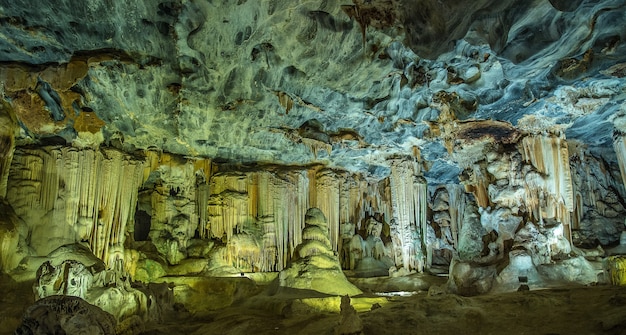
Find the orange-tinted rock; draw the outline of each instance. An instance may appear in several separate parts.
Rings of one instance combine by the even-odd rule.
[[[81,60],[71,60],[69,63],[47,68],[41,72],[40,77],[47,82],[57,91],[65,91],[70,89],[78,81],[86,76],[88,70],[88,66],[86,62]]]
[[[35,93],[31,91],[21,91],[13,94],[13,104],[16,116],[24,125],[29,131],[37,133],[51,133],[58,128],[50,114],[45,108],[45,102]]]
[[[76,118],[74,122],[74,129],[79,132],[88,132],[95,133],[99,132],[101,128],[105,125],[105,122],[98,118],[95,113],[89,113],[81,112]]]
[[[3,83],[5,92],[9,94],[15,92],[29,89],[33,89],[36,85],[37,81],[37,73],[33,72],[28,68],[24,66],[14,65],[8,65],[0,67],[0,82]]]

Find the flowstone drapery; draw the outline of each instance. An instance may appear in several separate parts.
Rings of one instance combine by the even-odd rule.
[[[127,224],[134,215],[137,199],[137,191],[142,182],[143,160],[113,149],[96,150],[67,147],[46,147],[40,149],[20,148],[15,152],[8,185],[7,200],[28,226],[30,239],[29,243],[38,255],[43,255],[64,244],[84,241],[88,241],[95,255],[102,259],[112,267],[116,260],[124,257],[117,252],[123,248]]]
[[[419,169],[416,162],[402,160],[392,164],[390,180],[391,198],[394,216],[390,223],[391,234],[393,243],[395,262],[397,267],[402,266],[404,269],[422,271],[426,260],[424,253],[423,245],[427,230],[426,214],[427,204],[427,185],[424,180],[419,177]]]

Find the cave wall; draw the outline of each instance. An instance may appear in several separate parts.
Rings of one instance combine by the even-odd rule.
[[[515,271],[558,263],[596,260],[587,250],[616,246],[624,229],[626,157],[624,138],[624,1],[574,2],[456,1],[320,1],[220,1],[143,1],[124,3],[50,1],[37,7],[15,0],[0,13],[0,198],[2,202],[2,270],[10,272],[37,266],[38,260],[68,243],[82,243],[110,268],[122,267],[133,277],[147,282],[164,276],[279,271],[288,265],[301,238],[306,210],[317,206],[327,218],[331,248],[340,257],[343,268],[365,276],[451,268],[452,278],[469,278],[467,272],[476,271],[477,290],[489,289],[495,281],[515,281]]]
[[[297,245],[301,243],[305,208],[317,207],[327,216],[330,242],[344,269],[367,272],[364,266],[419,272],[448,266],[455,260],[481,266],[508,265],[509,253],[524,250],[537,266],[578,257],[577,249],[608,248],[618,243],[624,227],[624,189],[619,168],[591,155],[575,143],[568,143],[562,134],[516,134],[515,142],[504,144],[485,132],[482,137],[465,139],[451,148],[464,158],[465,167],[460,176],[461,184],[428,185],[422,175],[426,164],[415,150],[408,156],[394,158],[390,176],[381,180],[318,165],[305,167],[268,165],[255,167],[227,164],[153,151],[130,155],[113,148],[92,149],[57,146],[15,148],[8,176],[6,206],[15,212],[13,235],[4,229],[3,238],[17,247],[19,241],[22,258],[45,256],[66,244],[83,243],[110,267],[122,266],[135,272],[153,262],[163,269],[157,276],[167,275],[168,271],[220,271],[230,273],[280,271],[291,263]],[[143,215],[144,238],[135,240],[140,211]],[[4,271],[16,270],[16,262],[4,261]],[[377,263],[365,266],[366,259],[375,258]],[[472,126],[485,131],[485,123]],[[171,270],[184,265],[190,268]],[[5,259],[9,250],[3,249]],[[481,153],[473,156],[468,151]]]

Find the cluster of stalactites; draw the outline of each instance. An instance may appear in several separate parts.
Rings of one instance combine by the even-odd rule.
[[[210,183],[210,194],[208,204],[208,221],[209,235],[214,238],[222,238],[228,244],[228,251],[222,256],[234,266],[241,265],[241,258],[261,271],[274,271],[281,270],[291,257],[291,253],[301,241],[301,232],[304,227],[304,211],[308,206],[308,180],[306,171],[296,171],[272,173],[267,171],[241,173],[222,173],[212,176]]]
[[[208,209],[209,235],[214,238],[221,238],[230,246],[224,256],[225,260],[236,266],[245,257],[244,263],[253,264],[258,271],[275,271],[283,269],[292,258],[294,249],[302,240],[302,231],[304,227],[304,210],[311,207],[317,207],[327,216],[329,236],[332,250],[338,251],[342,242],[339,225],[349,222],[356,226],[365,218],[381,210],[388,211],[390,206],[384,203],[379,196],[370,192],[379,192],[378,186],[373,186],[359,176],[327,169],[312,169],[306,170],[239,172],[218,173],[211,176]],[[254,234],[258,239],[251,239]]]
[[[390,224],[396,266],[401,266],[408,270],[422,271],[425,263],[422,247],[423,243],[422,237],[426,236],[427,222],[427,184],[418,176],[419,168],[415,162],[410,160],[398,160],[392,162],[390,179],[391,199],[394,216]]]
[[[434,249],[445,247],[448,243],[454,250],[458,250],[459,232],[462,227],[462,225],[466,204],[468,198],[463,185],[455,184],[447,184],[438,186],[428,190],[433,193],[432,201],[430,201],[433,220],[433,224],[439,225],[441,231],[446,231],[441,233],[443,239],[448,238],[447,231],[449,232],[449,241],[442,240],[435,243]]]
[[[8,199],[20,217],[36,219],[25,213],[29,211],[51,213],[53,217],[45,216],[54,222],[35,222],[30,224],[52,225],[60,222],[72,228],[74,236],[66,236],[77,241],[88,241],[93,253],[111,266],[124,257],[122,251],[127,222],[133,219],[138,189],[141,185],[144,160],[135,159],[117,150],[107,149],[96,150],[88,149],[79,150],[71,147],[46,147],[41,149],[17,149],[12,166]]]
[[[160,253],[164,255],[170,264],[177,264],[182,258],[186,257],[189,240],[197,235],[201,238],[207,238],[207,205],[209,194],[209,186],[207,182],[212,172],[212,164],[210,159],[181,157],[181,156],[153,151],[147,151],[146,156],[146,166],[143,174],[145,190],[141,192],[138,208],[147,212],[150,216],[150,228],[149,237],[156,246]]]
[[[305,171],[290,171],[277,173],[263,172],[259,173],[259,183],[257,189],[257,194],[255,198],[255,206],[258,210],[257,217],[264,219],[262,228],[264,233],[262,259],[260,263],[263,271],[275,271],[283,269],[291,258],[293,251],[302,240],[301,232],[305,225],[304,220],[305,212],[309,205],[308,192],[309,181]]]
[[[523,138],[521,144],[522,159],[533,166],[535,170],[527,173],[524,179],[526,194],[525,200],[527,208],[531,209],[533,218],[540,221],[544,219],[555,219],[564,225],[564,231],[570,240],[569,232],[570,228],[571,214],[574,210],[574,198],[568,148],[567,143],[563,135],[541,134],[543,135],[529,135]]]
[[[14,150],[15,142],[14,134],[17,127],[17,122],[9,104],[2,100],[0,103],[0,199],[6,197],[7,187],[7,181]]]

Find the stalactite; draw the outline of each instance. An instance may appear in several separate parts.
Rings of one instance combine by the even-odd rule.
[[[262,172],[260,176],[259,190],[260,196],[258,205],[260,218],[266,218],[264,231],[266,244],[262,247],[267,248],[266,256],[271,258],[262,262],[267,266],[267,271],[274,271],[283,269],[291,259],[296,246],[302,241],[301,233],[304,226],[304,214],[308,206],[308,180],[306,171],[280,171],[275,173],[267,172]],[[269,251],[273,249],[277,250],[275,255]],[[269,218],[274,218],[271,224]]]
[[[9,200],[21,217],[25,219],[31,228],[40,224],[51,225],[49,229],[57,229],[63,236],[50,235],[50,238],[61,238],[67,242],[85,240],[89,242],[94,254],[106,262],[109,258],[109,247],[123,245],[126,225],[134,216],[137,193],[141,180],[143,169],[143,160],[139,160],[116,150],[104,149],[97,151],[90,149],[78,149],[70,147],[48,147],[40,149],[19,149],[16,153],[16,160],[12,166],[9,186],[10,192]],[[51,222],[39,223],[41,212],[52,213]],[[40,250],[55,249],[55,241],[48,241]],[[39,236],[40,240],[46,236]]]
[[[486,208],[490,206],[491,202],[489,197],[488,188],[489,183],[483,172],[482,167],[475,163],[472,167],[469,181],[465,182],[465,188],[466,192],[473,193],[477,203],[481,208]]]
[[[393,216],[393,207],[391,201],[391,188],[389,184],[389,178],[386,178],[378,182],[367,183],[366,190],[366,197],[360,201],[363,203],[365,216],[372,216],[376,214],[382,214],[386,221],[390,221]]]
[[[377,203],[372,205],[370,199],[381,199],[376,194],[370,194],[367,181],[360,175],[351,174],[347,172],[343,172],[338,175],[339,179],[339,218],[340,230],[337,245],[337,250],[340,251],[344,248],[342,235],[347,236],[352,236],[356,233],[355,228],[360,229],[363,221],[368,217],[374,216],[377,212]],[[349,268],[349,263],[342,264],[345,268]],[[351,231],[345,231],[349,226]]]
[[[327,154],[330,155],[332,151],[332,145],[315,139],[305,138],[307,137],[302,137],[301,139],[303,144],[305,144],[313,154],[315,158],[317,158],[320,151],[322,150],[326,151]]]
[[[15,141],[15,132],[17,128],[17,121],[11,106],[0,96],[0,198],[5,198],[7,190],[7,180],[13,156]]]
[[[107,262],[109,258],[109,247],[114,246],[122,246],[127,222],[133,219],[137,201],[137,190],[139,189],[143,170],[143,161],[132,160],[125,154],[118,151],[111,150],[103,152],[106,156],[97,155],[103,159],[98,165],[103,166],[99,177],[98,184],[103,185],[102,191],[98,192],[100,197],[96,204],[98,208],[98,215],[93,215],[99,220],[103,220],[104,230],[101,230],[100,221],[94,227],[94,232],[91,237],[92,249],[95,255]],[[107,264],[111,267],[115,264]]]
[[[198,216],[198,234],[201,239],[205,239],[209,237],[208,220],[208,202],[210,193],[210,189],[208,183],[204,181],[197,181],[196,200],[196,212]]]
[[[340,185],[338,177],[334,171],[327,169],[323,169],[316,174],[316,181],[315,185],[316,191],[316,197],[311,199],[311,206],[319,208],[326,216],[330,232],[329,237],[334,251],[337,251],[338,246],[340,218],[339,213],[341,204],[340,199]]]
[[[283,269],[291,259],[296,246],[302,241],[301,233],[304,226],[304,214],[309,205],[308,197],[309,191],[309,184],[306,170],[293,170],[289,171],[262,171],[242,173],[218,173],[211,178],[211,198],[209,202],[209,217],[211,224],[211,236],[216,237],[224,237],[227,244],[243,242],[239,233],[246,234],[244,225],[252,226],[261,233],[260,242],[249,250],[242,247],[230,248],[225,258],[235,264],[242,258],[254,259],[255,266],[260,271],[277,271]],[[251,249],[258,249],[258,253],[252,254]],[[241,253],[245,249],[246,255]]]
[[[449,210],[451,221],[450,220],[451,230],[452,236],[454,240],[454,245],[455,251],[458,247],[459,236],[458,235],[461,229],[464,216],[464,210],[466,206],[467,198],[464,191],[461,187],[461,185],[451,184],[445,186],[449,194]]]
[[[391,174],[390,178],[391,186],[391,197],[394,215],[393,223],[389,224],[393,235],[397,236],[394,240],[394,247],[396,250],[396,266],[402,266],[408,270],[414,269],[421,272],[423,270],[424,258],[422,247],[422,236],[423,227],[426,223],[427,197],[427,189],[425,183],[417,178],[416,174],[419,170],[413,161],[405,160],[394,160],[391,165]]]
[[[570,165],[574,195],[574,211],[572,215],[572,229],[575,233],[574,243],[580,246],[591,246],[599,241],[603,245],[614,243],[619,239],[619,234],[623,229],[625,209],[622,200],[626,194],[623,183],[619,176],[621,172],[617,163],[614,169],[603,160],[597,158],[585,149],[570,143]],[[603,228],[599,231],[592,228],[601,219]]]
[[[574,210],[574,195],[569,160],[568,146],[563,135],[558,136],[552,135],[528,135],[522,139],[521,147],[522,157],[524,161],[531,164],[537,172],[526,174],[526,207],[535,209],[534,217],[540,221],[547,218],[555,219],[564,225],[564,233],[571,242],[571,214]]]
[[[210,224],[211,236],[221,238],[225,236],[228,241],[234,233],[241,231],[243,225],[249,217],[256,217],[256,213],[250,211],[252,207],[251,203],[255,195],[248,193],[248,189],[249,185],[255,182],[255,175],[251,173],[231,173],[214,175],[211,180],[210,187],[211,195],[209,199],[208,213]]]
[[[391,205],[385,201],[384,188],[378,182],[369,183],[358,176],[327,169],[312,168],[305,170],[293,170],[215,173],[211,178],[211,193],[208,216],[210,223],[212,237],[223,238],[227,244],[239,233],[246,222],[256,226],[262,236],[258,246],[262,248],[257,265],[260,271],[275,271],[284,268],[292,258],[294,249],[302,240],[301,232],[304,227],[304,218],[305,210],[311,207],[317,207],[328,216],[329,235],[333,249],[338,252],[340,245],[340,223],[353,221],[358,224],[367,217],[377,214],[391,215]],[[241,255],[228,254],[243,248],[231,249],[224,257],[235,264]]]

